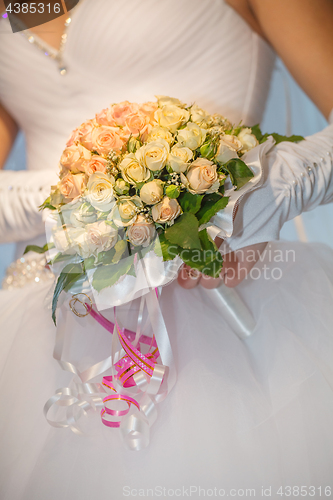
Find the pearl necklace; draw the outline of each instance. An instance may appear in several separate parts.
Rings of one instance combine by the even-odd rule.
[[[24,31],[19,32],[28,40],[28,42],[34,45],[43,52],[45,56],[54,60],[58,63],[58,68],[61,76],[65,76],[67,73],[67,67],[64,65],[63,56],[68,34],[67,33],[68,27],[70,26],[72,19],[71,17],[66,18],[64,25],[64,31],[61,37],[60,46],[58,50],[54,48],[45,42],[39,37],[30,30],[26,28],[23,22],[19,19],[13,16],[12,21],[19,28]]]

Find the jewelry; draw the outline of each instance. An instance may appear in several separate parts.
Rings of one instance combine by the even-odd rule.
[[[73,294],[72,298],[69,303],[70,308],[75,315],[79,317],[83,317],[87,316],[90,312],[92,308],[92,301],[90,297],[87,294],[83,293]],[[84,308],[86,312],[84,313],[80,313],[75,307],[77,302],[79,302]],[[90,307],[82,300],[81,300],[77,297],[79,296],[82,295],[86,297],[89,301],[90,305]]]
[[[43,52],[45,56],[54,60],[58,63],[59,72],[61,76],[65,76],[67,73],[67,68],[64,63],[63,57],[68,35],[67,31],[72,21],[72,17],[70,16],[67,17],[64,24],[64,31],[61,37],[60,46],[58,50],[54,48],[44,41],[30,30],[26,26],[19,18],[12,14],[11,21],[14,24],[22,31],[20,31],[21,35],[25,37],[28,41],[30,43],[34,45]]]

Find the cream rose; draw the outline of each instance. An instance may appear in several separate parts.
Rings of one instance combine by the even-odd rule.
[[[172,134],[165,128],[159,126],[155,126],[157,127],[152,128],[148,135],[147,140],[148,143],[158,141],[161,139],[163,139],[167,141],[170,146],[174,140],[174,138]]]
[[[130,226],[127,230],[127,237],[130,242],[135,246],[140,246],[147,247],[152,241],[156,233],[155,227],[153,223],[148,222],[144,216],[139,215],[136,220],[134,224]]]
[[[64,176],[61,180],[58,185],[59,190],[66,200],[72,200],[78,198],[82,193],[85,187],[85,176],[82,174],[73,174],[69,173]]]
[[[91,159],[91,152],[80,144],[74,145],[67,147],[63,152],[60,161],[61,166],[66,170],[70,170],[73,173],[83,172],[84,170],[82,164],[87,161]]]
[[[186,147],[180,147],[176,145],[172,148],[168,157],[167,164],[173,171],[178,173],[185,172],[189,165],[189,161],[193,158],[193,154],[192,150]]]
[[[90,224],[86,226],[86,241],[89,248],[91,254],[97,254],[102,251],[107,251],[114,247],[118,239],[118,231],[109,224],[104,221],[97,221],[96,223]]]
[[[96,222],[97,218],[97,215],[94,209],[90,206],[86,204],[79,203],[78,206],[73,207],[73,209],[70,213],[70,217],[69,219],[71,224],[75,227],[83,227],[87,224]],[[64,213],[64,209],[62,212]]]
[[[204,158],[198,158],[190,166],[186,175],[181,174],[181,179],[183,183],[192,194],[206,194],[210,193],[215,192],[219,189],[219,182],[218,175],[216,169],[216,165],[212,162]]]
[[[120,178],[118,178],[115,183],[114,188],[115,192],[119,195],[127,195],[129,191],[130,187],[130,185],[122,179]]]
[[[211,115],[201,108],[200,109],[197,105],[193,105],[191,108],[191,121],[195,123],[203,128],[207,128],[211,120]]]
[[[160,126],[168,129],[171,133],[175,133],[179,127],[189,121],[190,115],[188,111],[179,107],[175,105],[171,104],[172,105],[166,105],[161,108],[157,109],[155,113],[155,119]]]
[[[194,123],[190,122],[185,128],[178,131],[177,138],[178,142],[181,147],[187,147],[191,149],[191,150],[195,150],[201,146],[205,140],[206,136],[206,131]]]
[[[91,137],[92,145],[92,149],[95,149],[100,155],[107,154],[112,150],[118,151],[119,152],[122,148],[124,144],[125,140],[121,133],[119,128],[104,126],[99,126],[92,131],[92,139]]]
[[[221,138],[218,149],[215,159],[221,163],[225,163],[231,159],[238,158],[238,153],[242,148],[242,144],[236,136],[232,135],[225,134]]]
[[[101,172],[96,172],[90,176],[87,186],[88,193],[87,193],[86,197],[90,204],[97,210],[103,212],[107,212],[111,210],[115,204],[115,201],[113,189],[113,185],[115,181],[113,177],[105,174]]]
[[[181,107],[185,107],[185,104],[180,101],[179,99],[167,96],[159,95],[157,95],[155,96],[158,102],[158,106],[161,107],[167,106],[169,105],[173,105],[183,108]]]
[[[157,203],[162,199],[163,195],[163,187],[164,183],[160,180],[154,180],[152,181],[147,183],[143,185],[140,191],[140,197],[143,202],[149,205],[151,205]]]
[[[159,139],[158,141],[154,141],[147,144],[143,146],[136,151],[135,155],[138,161],[144,166],[150,170],[154,172],[161,170],[166,164],[170,150],[168,142],[163,139]]]
[[[138,209],[142,208],[143,206],[142,202],[138,196],[132,196],[134,197],[126,196],[122,196],[118,199],[117,203],[110,214],[109,213],[108,219],[112,221],[119,227],[127,227],[135,222],[138,216]]]
[[[238,138],[242,145],[241,152],[244,153],[252,149],[257,146],[259,142],[255,136],[255,135],[251,133],[251,129],[249,128],[245,128],[241,130],[242,131],[238,134]]]
[[[123,179],[127,182],[133,185],[138,183],[145,182],[149,179],[151,174],[148,168],[141,164],[134,153],[130,153],[123,159],[119,166],[122,174]]]
[[[166,196],[161,202],[155,205],[152,209],[152,216],[154,221],[158,223],[167,223],[168,225],[172,225],[174,221],[182,212],[181,208],[179,204],[176,199],[171,199]]]
[[[54,244],[56,248],[59,252],[64,253],[71,255],[74,255],[79,252],[78,241],[83,241],[85,233],[85,228],[78,228],[67,226],[65,228],[61,227],[56,229],[52,231]]]

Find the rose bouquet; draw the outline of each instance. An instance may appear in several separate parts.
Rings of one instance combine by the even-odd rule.
[[[55,323],[58,299],[62,291],[69,292],[69,307],[78,316],[89,315],[113,335],[112,356],[81,372],[72,364],[61,359],[63,336],[57,331],[55,355],[62,368],[76,375],[75,388],[60,389],[45,405],[45,416],[52,406],[69,407],[66,420],[48,421],[56,427],[74,427],[83,409],[101,407],[102,422],[109,427],[121,427],[131,449],[140,449],[148,444],[148,430],[155,417],[155,404],[164,398],[175,383],[175,370],[170,343],[158,301],[158,289],[176,276],[179,265],[183,262],[209,276],[218,277],[224,262],[213,238],[233,216],[242,195],[257,185],[262,174],[245,161],[256,146],[267,139],[257,127],[234,126],[220,114],[211,115],[194,104],[189,106],[174,98],[158,96],[157,101],[141,104],[126,102],[112,105],[81,125],[73,132],[61,157],[59,181],[41,207],[48,210],[47,227],[48,243],[42,248],[30,246],[25,251],[48,252],[49,265],[57,276],[52,302],[53,318]],[[114,325],[100,314],[99,310],[128,303],[135,297],[141,297],[137,333],[119,327],[114,309]],[[142,334],[140,324],[146,306],[152,329],[152,338]],[[114,392],[105,397],[105,389],[99,384],[87,383],[91,379],[106,372],[110,367],[112,375],[103,378],[103,385]],[[120,401],[128,405],[127,410],[116,411],[111,407]],[[216,227],[211,220],[226,212],[224,222]],[[275,135],[276,143],[286,138]],[[65,308],[61,318],[67,318]]]

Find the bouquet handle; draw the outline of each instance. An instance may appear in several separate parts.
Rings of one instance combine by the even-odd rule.
[[[224,318],[230,327],[237,335],[240,339],[244,340],[252,335],[256,326],[256,322],[248,308],[242,300],[238,293],[233,288],[229,288],[222,284],[220,287],[213,289],[207,289],[205,290],[212,302],[216,305],[223,315]]]

